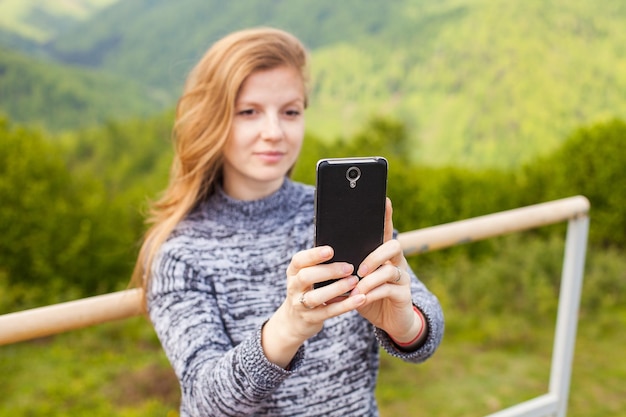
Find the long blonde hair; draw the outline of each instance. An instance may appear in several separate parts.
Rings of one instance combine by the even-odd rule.
[[[145,235],[133,273],[132,282],[135,286],[146,288],[149,282],[151,266],[159,249],[179,222],[202,200],[214,191],[216,182],[220,180],[223,165],[222,152],[230,134],[236,98],[245,79],[254,72],[284,66],[295,68],[301,74],[304,84],[308,85],[308,56],[305,48],[297,38],[282,30],[271,28],[256,28],[235,32],[216,42],[205,54],[191,72],[186,82],[183,93],[177,104],[173,133],[175,144],[175,154],[170,173],[169,183],[161,198],[152,205],[147,222],[151,225]]]

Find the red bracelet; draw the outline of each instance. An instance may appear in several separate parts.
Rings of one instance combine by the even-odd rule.
[[[422,314],[419,310],[415,305],[413,305],[413,309],[417,314],[421,321],[422,325],[419,332],[418,333],[415,337],[415,338],[408,342],[403,343],[397,341],[392,338],[391,338],[395,344],[401,347],[407,347],[412,345],[418,340],[419,340],[422,335],[423,334],[426,327],[425,322],[425,320]]]

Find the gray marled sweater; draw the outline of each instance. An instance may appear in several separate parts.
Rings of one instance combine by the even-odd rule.
[[[256,201],[240,201],[232,199],[219,190],[200,205],[176,229],[162,248],[153,266],[153,276],[148,293],[148,304],[150,316],[163,347],[180,381],[182,395],[181,416],[378,416],[374,394],[381,346],[391,354],[410,362],[421,362],[433,354],[443,335],[443,317],[439,302],[411,272],[413,301],[427,319],[429,332],[426,342],[414,352],[399,351],[383,331],[376,329],[355,311],[326,321],[323,330],[303,344],[287,371],[271,363],[264,356],[260,340],[262,324],[279,308],[286,295],[286,269],[294,253],[313,246],[314,188],[286,180],[281,189],[269,197]]]

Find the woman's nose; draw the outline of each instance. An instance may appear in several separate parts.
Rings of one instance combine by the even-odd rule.
[[[279,117],[275,115],[268,115],[265,119],[263,127],[262,136],[263,139],[272,140],[280,140],[284,137],[284,133]]]

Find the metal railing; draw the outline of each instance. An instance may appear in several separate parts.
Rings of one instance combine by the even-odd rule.
[[[399,234],[398,238],[407,256],[428,252],[489,238],[563,222],[568,222],[552,358],[548,393],[492,414],[487,417],[566,417],[571,377],[587,243],[589,202],[584,196],[577,196],[422,229]],[[0,316],[0,345],[13,343],[55,334],[143,314],[143,294],[141,289],[133,289],[9,314]]]

